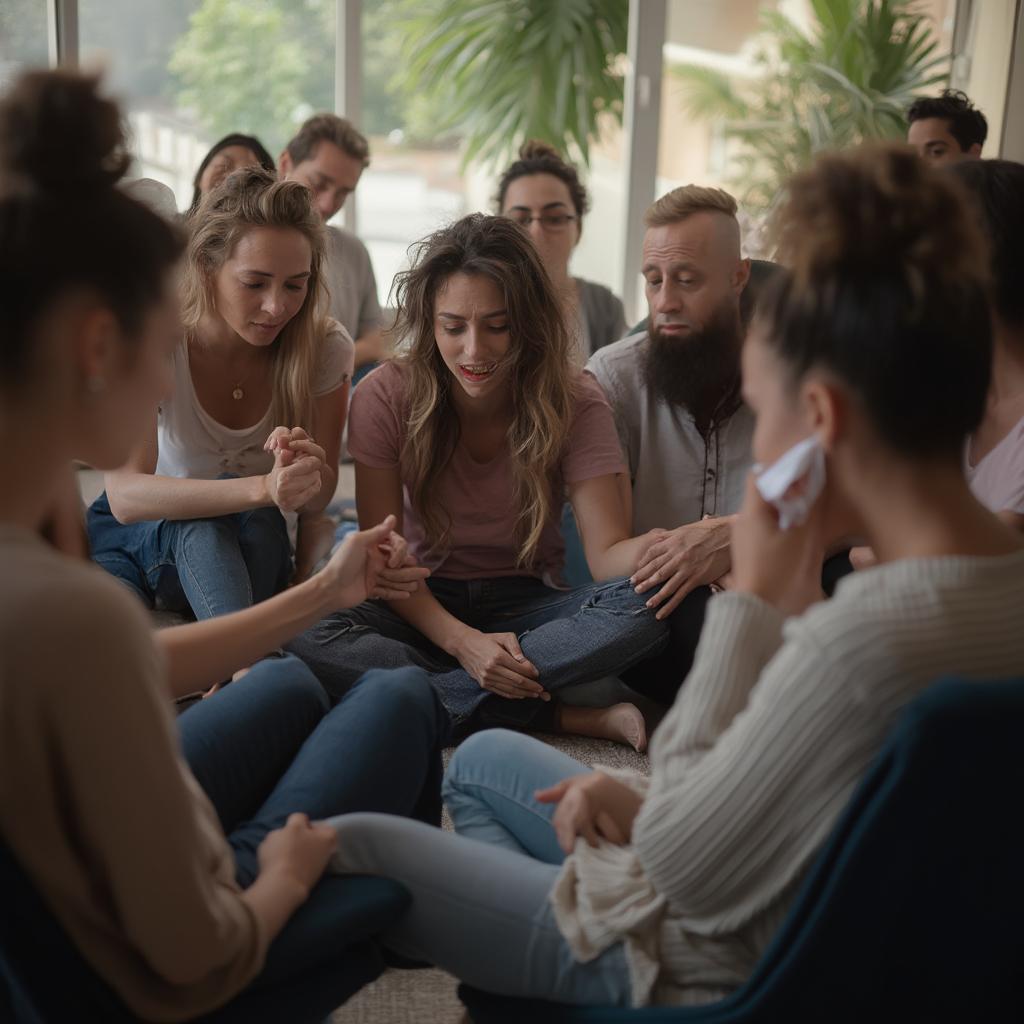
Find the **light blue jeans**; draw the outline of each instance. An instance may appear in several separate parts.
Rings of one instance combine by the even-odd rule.
[[[291,554],[286,522],[277,507],[269,506],[214,518],[182,520],[159,520],[122,524],[113,517],[104,491],[87,511],[87,527],[93,560],[137,593],[149,608],[158,603],[167,610],[183,612],[190,608],[196,619],[201,620],[237,611],[267,599],[286,588],[291,568]]]
[[[625,947],[619,942],[588,963],[578,963],[558,928],[548,898],[564,858],[550,823],[555,807],[534,800],[535,791],[590,770],[542,741],[497,728],[469,738],[457,749],[444,780],[443,794],[456,828],[456,835],[416,821],[380,814],[350,814],[330,820],[340,836],[332,867],[341,873],[383,876],[401,882],[413,895],[409,911],[380,938],[385,945],[405,957],[435,964],[475,987],[501,995],[538,998],[570,1004],[628,1006],[632,997]]]

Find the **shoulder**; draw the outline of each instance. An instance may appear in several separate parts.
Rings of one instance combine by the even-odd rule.
[[[617,297],[611,289],[602,284],[576,277],[581,300],[583,304],[600,308],[614,310],[623,308],[621,300]]]
[[[328,317],[325,322],[323,345],[321,352],[321,361],[326,362],[333,362],[346,358],[354,358],[354,342],[348,330],[336,319]]]
[[[369,251],[363,242],[352,232],[344,228],[329,225],[326,229],[328,241],[328,249],[335,258],[340,257],[347,265],[370,265]]]
[[[620,390],[623,386],[639,384],[643,368],[643,358],[648,342],[647,330],[641,330],[600,349],[592,355],[585,368],[607,389]]]
[[[361,416],[372,416],[379,419],[381,413],[387,411],[389,417],[397,422],[405,418],[408,402],[408,389],[405,369],[398,360],[387,360],[367,375],[352,392],[351,407],[351,417],[356,420]]]
[[[41,544],[24,547],[10,560],[20,582],[14,599],[5,600],[2,629],[4,660],[21,661],[18,652],[31,660],[33,680],[40,686],[65,684],[60,675],[66,671],[114,687],[119,679],[136,674],[144,666],[148,673],[157,671],[158,660],[149,620],[139,601],[101,568],[60,554]]]

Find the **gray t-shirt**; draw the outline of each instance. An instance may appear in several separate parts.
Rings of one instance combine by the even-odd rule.
[[[687,408],[669,404],[649,391],[644,378],[643,363],[648,336],[645,330],[596,351],[585,368],[600,382],[612,408],[629,467],[633,491],[633,532],[637,535],[657,527],[669,529],[701,520],[706,514],[714,517],[738,513],[743,499],[747,476],[752,464],[751,444],[755,418],[747,406],[741,404],[729,418],[715,425],[703,438]]]
[[[341,323],[355,340],[381,325],[383,319],[378,300],[375,278],[369,254],[364,244],[352,232],[328,225],[325,276],[325,282],[330,298],[328,314]]]
[[[579,278],[575,278],[578,296],[584,358],[588,357],[598,350],[622,338],[627,328],[622,302],[606,286]]]

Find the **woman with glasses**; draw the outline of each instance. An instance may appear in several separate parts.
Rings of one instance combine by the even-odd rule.
[[[514,220],[527,230],[555,287],[574,335],[576,357],[582,364],[594,351],[624,337],[626,325],[622,302],[605,286],[570,275],[569,265],[572,254],[581,237],[583,218],[589,207],[589,197],[574,168],[547,144],[534,140],[523,144],[517,161],[510,165],[500,180],[496,202],[499,213]]]

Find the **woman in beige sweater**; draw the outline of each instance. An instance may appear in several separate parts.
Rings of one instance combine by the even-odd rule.
[[[181,336],[173,276],[181,244],[172,228],[114,187],[128,164],[116,105],[98,96],[96,81],[73,74],[34,72],[13,84],[0,109],[0,531],[0,837],[83,957],[136,1017],[181,1021],[212,1010],[246,990],[255,1000],[272,988],[291,995],[289,1021],[320,1021],[352,990],[344,968],[350,946],[366,939],[366,927],[347,913],[366,881],[341,889],[321,875],[336,841],[333,830],[309,821],[340,811],[371,808],[438,821],[443,711],[422,673],[369,673],[332,711],[311,673],[294,658],[272,659],[173,721],[169,695],[213,684],[264,655],[330,611],[375,596],[396,600],[414,590],[424,571],[403,566],[403,541],[390,531],[393,519],[355,537],[311,580],[248,610],[153,635],[144,611],[120,584],[83,560],[59,553],[40,537],[40,528],[62,498],[72,457],[109,470],[123,463],[168,385],[171,352]]]
[[[378,814],[340,817],[335,870],[378,873],[401,880],[414,895],[411,909],[383,940],[406,955],[431,960],[476,986],[499,993],[591,1004],[699,1003],[720,997],[742,984],[785,917],[798,886],[903,706],[943,673],[993,679],[1019,674],[1024,664],[1024,554],[1019,537],[974,499],[962,475],[962,444],[983,414],[991,358],[982,243],[958,188],[901,148],[868,148],[825,158],[793,181],[781,219],[781,257],[789,270],[763,301],[744,351],[744,392],[757,417],[754,457],[768,465],[798,443],[814,437],[823,452],[824,486],[801,523],[788,529],[751,483],[733,538],[733,587],[711,602],[692,672],[653,741],[650,779],[592,771],[527,736],[490,732],[471,738],[457,751],[444,787],[458,836]],[[878,567],[842,581],[834,599],[822,601],[819,566],[828,543],[843,535],[867,536],[880,558]],[[800,478],[786,497],[814,497],[812,474]]]

